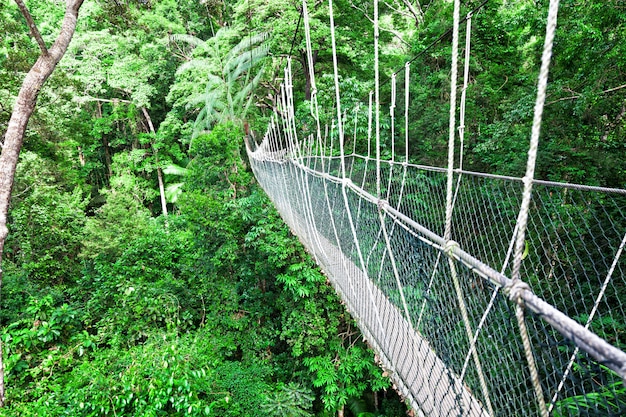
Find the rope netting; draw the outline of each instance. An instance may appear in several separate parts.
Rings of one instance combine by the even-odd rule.
[[[413,164],[409,157],[410,64],[391,78],[389,123],[381,124],[378,68],[376,64],[376,87],[368,102],[343,113],[341,108],[337,66],[335,61],[335,108],[320,117],[315,76],[310,63],[311,94],[309,136],[298,134],[305,129],[295,115],[291,67],[288,61],[277,110],[259,147],[247,150],[256,177],[290,227],[325,271],[395,384],[420,416],[541,416],[626,415],[626,333],[626,315],[621,300],[626,292],[625,265],[621,256],[626,239],[626,190],[534,180],[532,155],[524,178],[494,175],[463,170],[462,159],[471,16],[467,18],[461,104],[451,103],[451,109],[459,109],[459,124],[453,121],[447,168]],[[536,150],[541,116],[541,84],[545,85],[550,57],[545,49],[531,144]],[[307,7],[303,1],[303,16],[309,60],[312,60]],[[556,24],[557,1],[551,1],[548,29]],[[459,15],[456,1],[454,38],[458,41]],[[547,33],[546,50],[552,41]]]

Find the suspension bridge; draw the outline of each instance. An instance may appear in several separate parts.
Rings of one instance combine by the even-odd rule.
[[[422,166],[409,161],[410,64],[391,78],[390,127],[381,129],[381,99],[378,62],[378,4],[374,4],[375,87],[366,103],[349,116],[342,111],[331,0],[329,6],[334,63],[335,97],[334,115],[328,124],[321,121],[313,63],[307,3],[303,0],[302,9],[312,91],[310,110],[314,126],[306,136],[295,117],[291,63],[287,62],[277,110],[260,145],[248,141],[248,154],[254,173],[284,219],[326,273],[397,388],[419,416],[533,416],[626,415],[626,353],[620,349],[626,322],[619,294],[625,290],[623,252],[626,241],[626,190],[536,180],[534,171],[559,1],[550,0],[526,172],[523,177],[508,177],[463,170],[462,156],[472,14],[467,16],[463,75],[459,78],[460,1],[454,3],[448,156],[448,166]],[[381,157],[381,141],[391,141],[391,157]],[[367,120],[366,139],[356,132],[359,120]],[[358,154],[357,143],[365,144],[368,153]]]

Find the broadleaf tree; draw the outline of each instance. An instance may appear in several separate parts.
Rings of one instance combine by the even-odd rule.
[[[39,93],[43,85],[52,73],[65,53],[76,29],[79,10],[84,0],[66,0],[65,14],[61,25],[60,32],[52,46],[48,48],[27,7],[22,0],[15,0],[27,23],[31,35],[36,40],[41,52],[37,60],[26,76],[23,82],[11,115],[3,141],[0,157],[0,288],[1,290],[2,271],[1,266],[3,249],[9,231],[7,225],[9,207],[14,178],[26,127],[35,107]],[[5,396],[5,389],[1,345],[0,343],[0,406],[4,406]]]

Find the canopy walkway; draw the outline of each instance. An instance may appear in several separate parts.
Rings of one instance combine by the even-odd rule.
[[[551,0],[526,175],[520,178],[465,171],[455,152],[463,149],[465,93],[467,87],[471,14],[467,19],[465,67],[460,102],[456,102],[460,5],[455,2],[452,50],[448,167],[421,166],[410,162],[408,125],[410,64],[404,70],[405,88],[392,76],[389,129],[380,128],[380,86],[378,65],[375,61],[376,88],[355,116],[342,113],[338,71],[335,61],[335,116],[326,127],[321,125],[314,74],[311,70],[313,134],[303,135],[294,113],[291,65],[288,61],[278,107],[261,144],[248,143],[248,153],[255,175],[287,223],[328,276],[396,386],[420,416],[626,415],[626,354],[623,350],[626,321],[620,293],[626,290],[624,261],[621,257],[626,240],[626,190],[534,180],[534,168],[558,5],[558,1]],[[307,4],[302,2],[309,61],[312,60]],[[381,157],[381,141],[391,137],[391,157]],[[333,53],[335,44],[331,0],[329,4]],[[377,57],[377,6],[375,2],[375,57]],[[356,153],[357,143],[367,145],[367,154]],[[367,120],[368,128],[357,130],[358,120]],[[404,109],[404,114],[395,114],[397,106]],[[356,132],[368,131],[366,139]],[[396,139],[403,129],[405,138]]]

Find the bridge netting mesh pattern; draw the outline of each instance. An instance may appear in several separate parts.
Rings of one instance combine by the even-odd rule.
[[[622,300],[626,293],[625,264],[621,255],[626,241],[626,190],[551,182],[465,171],[461,165],[447,168],[417,165],[394,152],[386,158],[381,157],[377,136],[397,137],[393,110],[395,98],[391,98],[392,125],[382,129],[374,122],[377,105],[363,105],[349,117],[337,110],[337,117],[322,129],[316,104],[314,74],[311,113],[318,124],[317,132],[305,137],[294,113],[291,66],[288,62],[276,114],[259,146],[248,140],[248,157],[257,179],[292,230],[324,270],[397,387],[420,416],[540,416],[626,415],[626,353],[626,322]],[[365,138],[343,132],[342,127],[366,121]],[[533,186],[522,223],[520,213],[528,186]],[[355,149],[369,149],[365,155],[358,154]],[[515,270],[515,255],[518,259],[519,279]],[[307,16],[303,1],[305,28]]]

